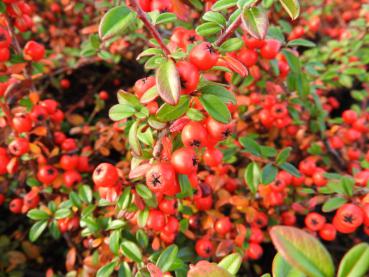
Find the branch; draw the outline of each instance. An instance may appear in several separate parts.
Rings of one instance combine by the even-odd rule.
[[[242,11],[241,13],[234,21],[219,37],[214,43],[215,46],[219,46],[223,44],[236,30],[241,24],[242,22]],[[257,0],[248,7],[252,8],[250,7],[255,7],[260,1],[261,0]]]
[[[139,4],[137,0],[130,0],[131,6],[133,10],[137,13],[139,19],[143,22],[145,26],[148,30],[153,38],[157,41],[166,56],[170,55],[170,50],[168,49],[161,36],[155,27],[150,21],[146,15],[146,14],[142,9]]]
[[[158,134],[158,138],[154,146],[153,151],[153,157],[155,158],[159,158],[163,147],[162,142],[162,138],[166,136],[169,132],[169,130],[168,128],[165,128]]]

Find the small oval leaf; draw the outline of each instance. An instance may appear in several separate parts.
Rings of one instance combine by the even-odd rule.
[[[369,256],[369,243],[360,243],[349,250],[345,255],[341,261],[339,267],[337,277],[349,277],[364,276],[369,269],[369,262],[368,264]]]
[[[300,7],[299,0],[280,0],[281,5],[282,5],[285,10],[293,20],[297,18],[299,15],[300,11]]]
[[[227,270],[230,274],[235,275],[236,275],[242,263],[242,259],[241,255],[237,253],[233,253],[233,254],[228,255],[221,260],[217,265]]]
[[[332,259],[325,247],[313,236],[295,227],[283,226],[275,226],[271,228],[270,235],[274,245],[283,258],[291,265],[307,275],[313,277],[333,277],[335,271]]]
[[[156,81],[158,93],[163,100],[167,103],[171,105],[176,105],[179,100],[180,92],[181,88],[179,75],[174,62],[170,59],[165,60],[159,67],[156,72]]]
[[[243,25],[248,32],[253,36],[256,38],[260,39],[264,39],[267,33],[269,23],[267,15],[265,10],[261,7],[254,7],[248,8],[246,5],[245,7],[242,14],[242,19]]]

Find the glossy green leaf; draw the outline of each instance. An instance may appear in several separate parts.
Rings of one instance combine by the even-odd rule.
[[[43,220],[35,223],[31,228],[29,234],[29,238],[31,242],[33,242],[37,240],[46,228],[48,223],[47,220]]]
[[[120,242],[121,236],[121,232],[120,230],[116,230],[111,233],[109,237],[109,247],[113,254],[118,255],[119,251]]]
[[[159,96],[167,103],[171,105],[175,105],[179,102],[180,92],[181,88],[179,75],[175,65],[174,60],[168,59],[162,63],[159,67],[156,72],[156,82]]]
[[[284,9],[289,15],[293,20],[297,18],[299,16],[300,12],[300,7],[299,0],[279,0]]]
[[[206,94],[208,95],[203,95],[200,97],[200,101],[204,108],[209,114],[211,117],[220,122],[225,123],[229,123],[231,119],[231,115],[227,107],[222,100],[218,97],[214,95]]]
[[[142,261],[142,255],[141,251],[137,245],[133,242],[127,240],[127,241],[122,242],[121,247],[122,251],[125,256],[138,263]]]
[[[264,39],[267,33],[268,29],[269,22],[268,19],[266,12],[262,7],[254,7],[248,8],[246,5],[242,13],[242,21],[245,28],[248,32],[251,35],[256,38],[260,39]]]
[[[96,274],[96,277],[110,277],[114,271],[115,265],[116,267],[116,262],[114,261],[105,265],[98,270]]]
[[[138,128],[139,121],[137,119],[131,126],[129,132],[128,138],[129,144],[133,152],[137,155],[141,155],[141,146],[137,136]]]
[[[122,104],[119,104],[112,106],[109,111],[109,116],[111,120],[115,121],[119,121],[123,119],[127,118],[131,116],[136,112],[134,107],[128,105]]]
[[[292,266],[296,268],[308,276],[315,277],[333,277],[335,271],[333,262],[331,256],[323,245],[316,238],[302,230],[294,227],[284,226],[275,226],[271,228],[270,235],[274,245],[283,258]]]
[[[207,22],[200,25],[196,28],[196,33],[202,36],[206,37],[214,35],[218,33],[222,30],[222,28],[219,24],[212,22]]]
[[[287,43],[287,46],[297,46],[310,47],[308,48],[314,47],[317,45],[311,41],[304,39],[294,39],[296,40],[292,40]]]
[[[87,203],[91,203],[91,202],[93,198],[92,188],[87,185],[83,185],[78,188],[78,194],[83,202]]]
[[[72,214],[71,210],[66,208],[61,208],[56,211],[54,216],[56,219],[60,219],[68,217]]]
[[[278,169],[270,163],[264,167],[262,171],[261,182],[263,184],[269,184],[274,181],[278,172]]]
[[[329,199],[323,204],[322,209],[322,211],[326,213],[329,212],[331,212],[337,209],[347,202],[347,200],[343,198],[339,197],[334,197]]]
[[[230,274],[235,275],[236,275],[242,263],[242,258],[240,254],[239,253],[235,253],[228,255],[221,260],[217,265],[227,270]]]
[[[205,85],[205,86],[200,88],[201,93],[204,95],[212,95],[216,96],[220,99],[226,104],[231,103],[236,104],[236,100],[235,96],[232,92],[228,90],[224,87],[219,85]]]
[[[286,171],[292,175],[299,178],[300,176],[301,178],[301,175],[297,168],[293,165],[290,163],[284,163],[279,166],[279,167],[284,170]]]
[[[278,165],[282,164],[286,162],[292,150],[292,148],[290,147],[286,147],[288,148],[284,148],[278,155],[277,154],[276,161]]]
[[[175,106],[174,106],[167,104],[163,104],[158,111],[156,115],[156,117],[159,121],[164,122],[172,121],[179,118],[187,112],[189,108],[190,100],[188,96],[184,95],[180,97],[179,103]]]
[[[141,103],[146,104],[154,100],[158,97],[159,94],[158,93],[157,88],[158,87],[154,86],[149,89],[141,96],[140,101]]]
[[[237,5],[237,0],[219,0],[212,6],[212,10],[215,11],[219,11],[227,9],[231,7],[233,7]]]
[[[175,261],[177,257],[178,253],[178,248],[176,245],[172,245],[168,247],[160,254],[160,255],[156,263],[156,264],[163,272],[167,272],[171,267]]]
[[[33,220],[45,220],[49,218],[50,217],[48,213],[43,210],[37,209],[31,209],[27,214],[27,216]]]
[[[274,258],[273,260],[272,267],[272,271],[273,277],[305,277],[306,275],[295,268],[294,268],[289,264],[286,261],[281,255],[282,254],[277,253]]]
[[[148,199],[152,198],[153,194],[152,193],[148,188],[148,187],[142,184],[138,184],[136,187],[136,192],[144,199]]]
[[[112,36],[123,33],[132,23],[135,20],[136,14],[134,13],[128,8],[124,4],[113,8],[108,11],[103,17],[100,22],[99,29],[99,35],[101,39],[105,39]]]
[[[222,27],[226,25],[226,20],[222,14],[218,12],[210,11],[208,11],[202,16],[203,20],[215,23]]]
[[[251,192],[255,194],[257,191],[258,186],[260,182],[261,174],[259,166],[254,162],[250,162],[252,163],[249,163],[245,170],[244,177],[245,181]]]
[[[345,255],[341,261],[339,267],[337,277],[350,277],[365,276],[369,269],[369,244],[363,242],[351,248]]]
[[[231,38],[227,40],[219,47],[219,50],[222,52],[231,52],[239,50],[244,44],[243,40],[240,38]]]
[[[177,20],[177,18],[176,14],[172,13],[165,12],[167,13],[162,13],[157,17],[155,21],[155,25],[161,24],[165,24],[173,22]]]

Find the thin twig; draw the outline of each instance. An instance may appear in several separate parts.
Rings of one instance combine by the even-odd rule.
[[[152,36],[158,43],[165,54],[166,56],[170,56],[170,51],[167,47],[158,31],[157,30],[152,24],[149,20],[145,13],[141,8],[137,0],[130,0],[131,5],[132,9],[136,12],[138,17],[144,24]]]

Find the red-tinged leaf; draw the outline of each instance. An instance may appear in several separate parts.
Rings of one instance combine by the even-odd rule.
[[[146,173],[151,167],[152,166],[148,163],[145,163],[138,166],[131,170],[129,174],[129,178],[132,179],[138,178],[144,176]]]
[[[219,266],[215,263],[211,263],[203,260],[204,261],[200,261],[195,265],[190,265],[190,269],[187,276],[190,277],[232,277],[233,275],[223,268]]]
[[[270,235],[274,245],[283,258],[292,266],[296,268],[308,276],[317,277],[333,277],[335,271],[332,259],[325,247],[313,236],[302,230],[294,227],[284,226],[275,226],[271,228]]]
[[[175,105],[178,103],[181,89],[179,75],[175,65],[174,60],[168,59],[160,65],[156,72],[156,81],[158,93],[163,100],[167,103],[171,105]]]
[[[299,0],[280,0],[280,2],[285,10],[293,20],[297,18],[299,16],[300,12],[300,7]]]
[[[147,266],[147,268],[150,274],[150,277],[162,277],[163,275],[163,274],[160,269],[160,268],[156,266],[156,265],[152,263],[148,263]]]
[[[223,257],[227,255],[233,251],[234,245],[233,241],[231,240],[222,240],[218,245],[216,249],[215,255],[218,257]]]
[[[170,125],[169,129],[171,133],[177,132],[181,131],[188,122],[190,122],[190,119],[187,117],[183,117],[176,120]]]
[[[241,62],[234,58],[230,56],[227,55],[221,58],[226,62],[226,67],[240,75],[241,77],[245,77],[248,75],[248,71],[247,69]]]
[[[72,271],[74,267],[76,261],[77,253],[76,248],[72,247],[74,248],[70,248],[68,252],[67,252],[65,265],[67,270],[70,271]]]
[[[154,100],[158,97],[158,93],[157,88],[158,87],[154,86],[153,87],[149,89],[144,93],[140,99],[140,102],[144,104],[146,104]]]
[[[246,29],[249,34],[256,38],[260,39],[264,39],[267,33],[269,23],[268,18],[266,12],[263,8],[259,7],[254,7],[248,8],[246,5],[242,13],[242,20],[244,28]]]

